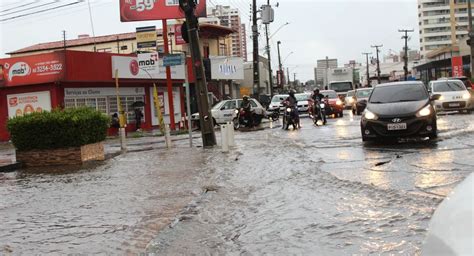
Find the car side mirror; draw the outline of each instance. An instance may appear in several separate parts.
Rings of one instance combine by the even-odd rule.
[[[430,101],[435,101],[440,99],[441,97],[441,95],[439,94],[435,94],[431,96],[430,97]]]

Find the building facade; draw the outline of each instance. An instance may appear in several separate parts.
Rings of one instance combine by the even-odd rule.
[[[241,21],[241,20],[238,8],[233,8],[229,6],[216,5],[216,6],[208,11],[208,18],[210,22],[216,22],[216,17],[218,21],[218,25],[224,26],[232,29],[237,32],[231,35],[231,48],[230,52],[231,56],[244,58],[244,62],[247,60],[246,37],[245,25]]]
[[[459,40],[468,36],[468,15],[467,0],[418,0],[419,33],[420,37],[420,46],[421,58],[425,59],[430,51],[445,47],[451,47],[456,46]]]
[[[326,78],[326,71],[331,68],[336,68],[338,67],[338,63],[337,59],[332,59],[326,58],[328,59],[323,59],[317,60],[317,66],[315,69],[315,80],[316,86],[321,87],[325,86],[324,82]]]

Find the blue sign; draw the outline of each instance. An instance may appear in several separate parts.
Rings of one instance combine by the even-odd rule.
[[[165,55],[163,59],[163,66],[167,67],[170,66],[176,66],[183,65],[184,63],[184,55],[182,54],[168,54],[170,55]]]

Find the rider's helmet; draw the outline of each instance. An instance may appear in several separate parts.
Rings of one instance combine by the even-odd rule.
[[[248,95],[244,95],[243,98],[243,100],[249,100],[249,96]]]
[[[319,88],[315,88],[314,90],[314,94],[319,94],[320,92]]]
[[[289,91],[289,95],[293,97],[295,94],[295,89],[294,91],[293,89]]]

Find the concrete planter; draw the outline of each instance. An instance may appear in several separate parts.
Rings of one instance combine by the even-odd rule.
[[[97,143],[85,145],[80,147],[74,147],[61,149],[41,150],[16,151],[16,156],[17,162],[22,163],[26,167],[56,166],[63,165],[80,165],[88,161],[101,161],[105,160],[104,146],[102,142]]]

